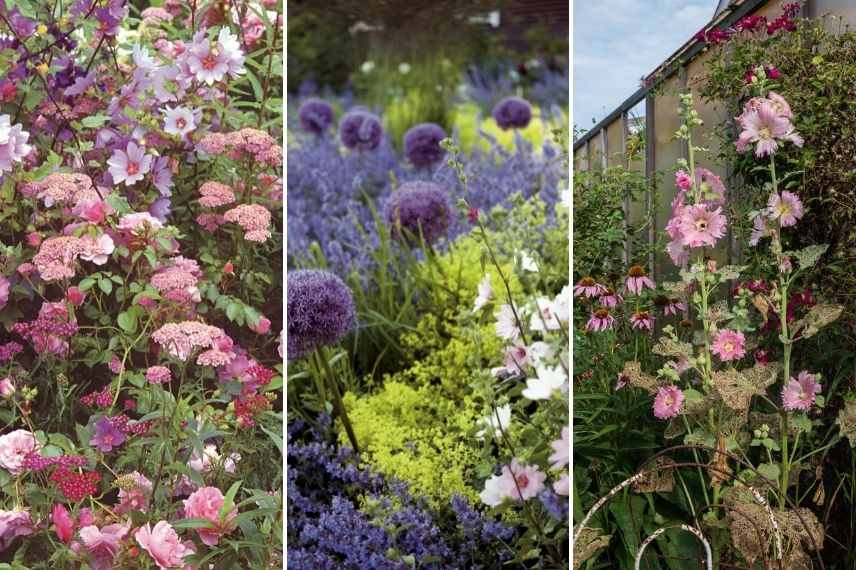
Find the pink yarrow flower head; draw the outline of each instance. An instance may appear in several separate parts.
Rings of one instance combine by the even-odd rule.
[[[755,108],[746,112],[736,120],[743,129],[736,142],[737,152],[745,152],[751,144],[755,144],[755,157],[761,157],[770,155],[776,152],[781,141],[789,141],[797,146],[802,147],[804,141],[796,131],[789,119],[779,114],[776,107],[770,101],[765,99]]]
[[[218,350],[222,352],[231,352],[223,351],[219,341],[226,339],[231,340],[222,329],[196,321],[186,321],[178,323],[167,323],[152,334],[152,339],[172,356],[182,361],[186,361],[195,349],[205,349]]]
[[[721,212],[721,208],[711,209],[705,203],[684,207],[680,221],[681,245],[692,248],[716,245],[716,240],[724,236],[727,223],[725,217]]]
[[[598,332],[611,329],[615,320],[610,314],[609,310],[605,308],[599,308],[592,313],[586,325],[586,330],[593,332]]]
[[[228,222],[237,223],[245,232],[245,240],[261,243],[271,237],[270,222],[271,224],[271,214],[265,207],[258,204],[242,204],[224,213],[224,219]]]
[[[88,251],[87,242],[74,236],[59,236],[49,238],[41,243],[39,251],[32,259],[42,279],[47,282],[73,278],[75,274],[74,263],[77,258]]]
[[[655,289],[656,285],[647,275],[644,268],[639,265],[634,265],[629,268],[628,273],[628,277],[625,284],[627,291],[636,295],[640,295],[645,288]]]
[[[111,157],[107,162],[109,167],[108,171],[113,179],[114,186],[124,182],[126,186],[130,186],[142,180],[150,170],[152,165],[153,157],[145,152],[145,148],[138,145],[132,141],[127,144],[126,150],[115,149]]]
[[[606,287],[598,283],[591,276],[584,276],[574,287],[573,292],[574,296],[583,296],[587,298],[596,298],[607,292]]]
[[[170,524],[162,519],[152,528],[149,523],[141,527],[135,532],[134,537],[139,545],[150,555],[160,570],[168,570],[180,568],[184,568],[186,564],[183,559],[196,553],[191,543],[182,543],[178,535]]]
[[[0,436],[0,467],[7,470],[13,476],[21,473],[25,470],[24,465],[24,459],[30,453],[39,451],[40,445],[33,434],[28,431],[22,429],[18,429],[7,434]]]
[[[742,332],[724,329],[717,332],[711,350],[711,352],[717,355],[723,362],[738,360],[745,356],[745,338]]]
[[[215,546],[219,543],[220,537],[234,530],[235,526],[233,521],[237,514],[237,509],[233,508],[221,521],[220,510],[224,506],[225,498],[218,487],[205,486],[200,488],[183,501],[185,516],[189,518],[205,519],[213,523],[213,528],[198,528],[197,532],[202,542],[209,546]]]
[[[16,508],[8,511],[4,510],[0,510],[0,552],[7,550],[15,539],[22,536],[27,536],[35,533],[35,527],[28,511]]]
[[[147,368],[145,376],[147,381],[151,384],[160,384],[168,382],[171,380],[171,373],[170,369],[164,366],[157,365]]]
[[[802,203],[798,196],[788,191],[784,191],[780,193],[773,193],[768,200],[767,213],[771,220],[778,220],[781,227],[787,227],[795,225],[804,215],[804,208]]]
[[[686,191],[692,188],[692,179],[688,173],[684,169],[679,169],[675,175],[675,183],[677,187],[681,190]]]
[[[199,189],[199,193],[201,197],[199,200],[200,205],[209,208],[215,208],[234,203],[236,199],[233,189],[227,185],[214,181],[207,181]]]
[[[649,331],[652,330],[654,320],[654,316],[648,311],[636,311],[630,318],[630,322],[633,329]]]
[[[29,132],[23,131],[22,124],[11,125],[11,118],[8,114],[0,115],[0,176],[5,172],[11,172],[13,168],[13,163],[20,162],[31,152],[32,148],[27,142],[29,138]]]
[[[788,411],[808,411],[816,401],[816,396],[821,390],[821,386],[817,380],[816,376],[804,370],[799,373],[796,379],[792,377],[782,392],[783,408]]]
[[[654,401],[654,415],[660,419],[669,419],[675,417],[680,413],[684,399],[684,395],[682,391],[674,385],[664,387],[660,387]]]
[[[545,474],[539,470],[537,466],[529,466],[521,465],[517,458],[513,458],[510,465],[503,466],[501,474],[491,476],[485,483],[484,489],[480,494],[481,500],[486,504],[493,507],[497,506],[506,500],[519,501],[525,501],[536,497],[544,488]]]

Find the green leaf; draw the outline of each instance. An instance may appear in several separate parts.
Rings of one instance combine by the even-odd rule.
[[[123,312],[118,315],[117,321],[120,328],[127,333],[132,334],[137,331],[137,316],[135,311],[128,310]]]
[[[234,499],[243,481],[239,480],[231,485],[225,496],[224,501],[219,513],[219,518],[225,521],[227,514],[233,509],[235,504]]]
[[[768,463],[762,463],[757,468],[759,473],[765,477],[773,481],[778,481],[781,475],[781,472],[778,464]]]
[[[828,249],[828,244],[823,244],[819,245],[812,245],[795,252],[794,255],[797,259],[800,269],[807,269],[814,266],[820,258]]]
[[[81,121],[81,123],[84,127],[92,129],[98,128],[102,126],[109,121],[109,117],[106,115],[100,114],[84,117]]]
[[[214,528],[215,524],[211,521],[207,519],[194,518],[192,519],[184,519],[172,522],[171,525],[176,529],[191,529]]]
[[[111,280],[107,278],[102,278],[98,280],[98,285],[101,290],[106,294],[112,293],[113,288],[113,284]]]

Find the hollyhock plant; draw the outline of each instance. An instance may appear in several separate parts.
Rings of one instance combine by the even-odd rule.
[[[714,341],[711,348],[711,352],[716,355],[724,362],[739,360],[745,356],[745,338],[742,332],[725,329],[717,332],[714,338]]]
[[[780,193],[775,193],[771,195],[768,201],[767,208],[768,215],[770,220],[778,221],[780,227],[789,227],[794,225],[804,216],[804,209],[801,201],[796,195],[788,191],[784,191]]]
[[[663,420],[672,418],[676,416],[681,412],[683,404],[685,398],[682,390],[673,385],[659,388],[655,397],[653,410],[656,417]]]
[[[679,221],[682,245],[692,248],[703,247],[707,246],[712,247],[716,245],[716,241],[725,235],[726,219],[719,208],[712,210],[704,203],[685,207]]]
[[[817,396],[821,391],[822,388],[815,375],[804,370],[800,372],[796,378],[791,377],[789,381],[782,391],[783,408],[788,411],[808,411],[814,405]]]

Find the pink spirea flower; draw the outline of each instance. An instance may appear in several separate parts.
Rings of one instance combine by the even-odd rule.
[[[73,278],[75,274],[74,262],[80,255],[87,251],[87,243],[82,239],[71,236],[58,236],[49,238],[42,242],[38,253],[33,257],[33,261],[42,279],[47,282]]]
[[[653,327],[654,317],[649,311],[636,311],[630,318],[631,327],[634,329],[650,331]]]
[[[645,288],[655,289],[656,285],[647,275],[643,267],[638,265],[634,265],[629,268],[628,273],[628,277],[626,281],[625,286],[628,292],[639,296]]]
[[[85,548],[91,556],[93,570],[111,570],[113,566],[113,559],[122,547],[122,542],[130,529],[130,522],[123,525],[119,524],[111,524],[99,529],[96,525],[90,525],[81,528],[78,533]]]
[[[244,229],[246,240],[260,243],[264,242],[271,237],[270,225],[271,219],[271,214],[265,207],[258,204],[243,204],[224,212],[224,219],[228,222],[236,223]]]
[[[788,411],[800,410],[801,411],[808,411],[815,402],[816,396],[821,390],[821,386],[814,375],[806,371],[801,371],[796,379],[792,377],[782,392],[783,408]]]
[[[724,329],[717,332],[711,347],[711,352],[719,357],[723,361],[728,361],[739,360],[745,356],[745,338],[742,332]]]
[[[0,116],[0,176],[4,172],[11,172],[14,162],[20,162],[31,152],[32,148],[27,142],[29,138],[29,133],[24,131],[21,124],[12,125],[10,116],[6,114]]]
[[[778,220],[781,227],[787,227],[795,225],[804,215],[804,208],[802,203],[798,196],[788,191],[783,191],[781,194],[773,193],[768,200],[767,211],[768,215],[771,220]]]
[[[692,179],[686,171],[680,168],[675,175],[675,183],[678,188],[685,191],[690,189],[692,186]]]
[[[788,118],[779,114],[780,105],[775,105],[765,98],[756,107],[745,111],[736,121],[743,129],[736,142],[737,152],[745,152],[751,144],[755,144],[755,157],[761,157],[771,155],[777,151],[780,141],[789,141],[797,146],[802,147],[804,141],[796,131]]]
[[[144,148],[132,141],[127,144],[126,150],[115,149],[111,157],[107,162],[109,168],[108,170],[113,180],[114,185],[118,185],[124,182],[126,186],[130,186],[143,179],[145,175],[150,171],[152,165],[153,157],[145,152]]]
[[[0,466],[8,471],[13,475],[17,475],[25,470],[24,464],[24,460],[27,455],[32,452],[38,451],[41,447],[33,434],[28,431],[22,429],[18,429],[7,434],[0,436]]]
[[[231,187],[216,181],[207,181],[199,189],[199,193],[202,197],[199,200],[200,205],[210,208],[214,208],[230,204],[235,202],[235,194]]]
[[[561,431],[561,438],[550,443],[553,450],[553,452],[548,459],[553,469],[558,469],[569,464],[570,441],[569,436],[569,426],[564,426]]]
[[[674,385],[664,387],[660,387],[654,401],[654,415],[660,419],[668,419],[676,416],[680,413],[684,399],[684,395],[682,391]]]
[[[604,331],[612,328],[615,320],[606,308],[601,308],[594,311],[591,315],[587,323],[586,327],[587,331],[596,332]]]
[[[8,510],[0,510],[0,553],[9,548],[14,540],[19,537],[33,534],[36,530],[28,511],[20,509]]]
[[[157,365],[147,368],[145,376],[147,381],[152,384],[162,384],[171,380],[171,373],[170,369],[164,366]]]
[[[185,321],[178,323],[167,323],[152,334],[152,339],[166,350],[171,355],[179,360],[186,361],[194,349],[207,348],[216,349],[218,340],[228,338],[222,329],[196,321]]]
[[[606,287],[598,283],[591,277],[585,276],[574,287],[573,292],[574,296],[583,296],[587,298],[596,298],[607,292]]]
[[[507,499],[514,501],[528,500],[538,495],[544,488],[545,474],[539,470],[537,466],[525,466],[520,464],[517,458],[513,458],[511,464],[503,466],[501,474],[491,476],[485,483],[484,489],[480,494],[481,500],[486,504],[493,507],[498,506]]]
[[[234,530],[235,526],[232,522],[237,515],[237,509],[233,508],[225,517],[225,521],[221,521],[220,510],[224,504],[224,496],[218,487],[205,486],[200,488],[183,501],[185,516],[189,518],[206,519],[214,524],[214,528],[198,528],[197,532],[202,542],[209,546],[216,546],[222,536]]]
[[[723,237],[726,229],[726,219],[719,207],[712,211],[705,203],[684,207],[679,223],[682,245],[690,248],[708,246],[714,246],[717,239]]]
[[[162,519],[152,528],[149,523],[139,528],[134,535],[137,542],[152,558],[160,570],[168,570],[182,568],[186,565],[183,559],[194,554],[194,549],[187,544],[182,543],[178,535],[170,524]]]

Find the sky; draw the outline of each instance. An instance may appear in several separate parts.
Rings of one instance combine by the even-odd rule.
[[[573,8],[573,121],[578,127],[588,129],[593,126],[592,117],[598,122],[618,106],[639,88],[643,76],[651,72],[703,27],[712,17],[717,4],[717,0],[575,0]]]

